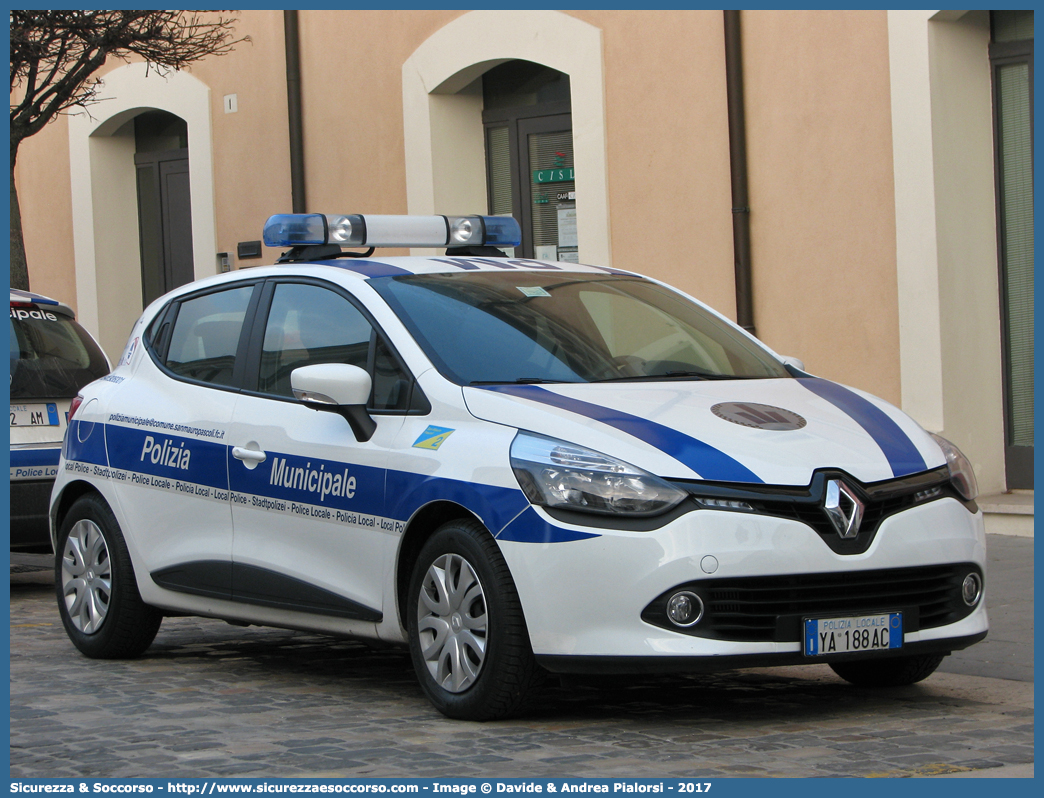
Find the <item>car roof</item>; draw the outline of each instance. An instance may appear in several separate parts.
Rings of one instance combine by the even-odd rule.
[[[64,315],[74,317],[75,315],[71,307],[59,301],[43,295],[19,289],[10,288],[10,302],[11,306],[29,304],[50,306],[50,309],[54,310]]]
[[[345,258],[297,262],[291,265],[277,264],[291,271],[294,266],[315,265],[335,267],[359,275],[365,279],[379,277],[470,272],[493,272],[516,271],[610,274],[637,277],[641,275],[617,269],[581,264],[506,257],[470,256],[447,255],[426,257],[416,256]]]

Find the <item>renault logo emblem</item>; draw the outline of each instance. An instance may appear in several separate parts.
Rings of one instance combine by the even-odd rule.
[[[839,536],[843,539],[855,538],[858,534],[865,509],[865,505],[845,483],[837,479],[828,480],[824,508]]]

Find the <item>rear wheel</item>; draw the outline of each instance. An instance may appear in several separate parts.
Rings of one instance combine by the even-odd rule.
[[[478,522],[460,519],[443,525],[423,547],[416,563],[410,585],[407,608],[409,641],[412,660],[423,690],[435,707],[448,717],[471,720],[487,720],[504,717],[518,710],[539,682],[539,670],[532,653],[521,606],[511,575],[494,539]]]
[[[844,661],[831,663],[830,666],[838,676],[857,686],[866,687],[889,687],[904,686],[916,683],[930,676],[944,660],[945,654],[922,655],[870,660]]]
[[[63,522],[59,533],[55,570],[56,595],[63,626],[74,645],[87,657],[107,659],[138,657],[151,644],[157,633],[162,619],[161,613],[143,602],[140,596],[127,548],[119,526],[109,506],[97,494],[88,494],[75,501]]]

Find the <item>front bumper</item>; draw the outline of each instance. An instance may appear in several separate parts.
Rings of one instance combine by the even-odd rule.
[[[740,668],[769,667],[820,664],[851,659],[853,654],[839,654],[805,658],[800,652],[769,654],[749,654],[725,656],[662,656],[640,657],[616,656],[578,656],[536,655],[537,662],[545,669],[554,673],[599,674],[651,674],[688,672],[707,673]],[[987,636],[987,631],[962,637],[912,642],[894,651],[872,651],[857,655],[859,659],[876,659],[933,654],[948,654],[979,642]]]
[[[534,509],[548,525],[594,533],[599,536],[567,542],[532,543],[503,540],[499,543],[515,581],[524,610],[534,653],[549,670],[678,670],[829,661],[826,657],[803,658],[799,630],[754,641],[747,636],[700,636],[700,630],[674,631],[642,620],[642,612],[660,595],[680,585],[743,578],[828,575],[844,585],[845,574],[961,563],[971,565],[986,575],[985,536],[981,512],[972,513],[955,499],[944,498],[903,511],[882,521],[870,546],[860,554],[840,554],[832,550],[815,530],[799,521],[747,513],[706,510],[685,513],[660,528],[647,531],[573,527]],[[953,622],[927,627],[915,622],[905,626],[904,646],[891,655],[948,651],[970,645],[985,636],[988,626],[984,592],[973,612]],[[892,597],[885,603],[871,595],[865,602],[849,602],[843,614],[863,614],[900,608]],[[788,628],[790,612],[781,612],[780,629]],[[694,658],[708,658],[703,664],[689,661]]]

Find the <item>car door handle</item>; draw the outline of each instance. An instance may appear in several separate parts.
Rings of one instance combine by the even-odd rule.
[[[264,451],[257,450],[240,447],[233,447],[232,452],[233,456],[238,459],[245,462],[248,468],[255,466],[265,461],[267,456]]]

